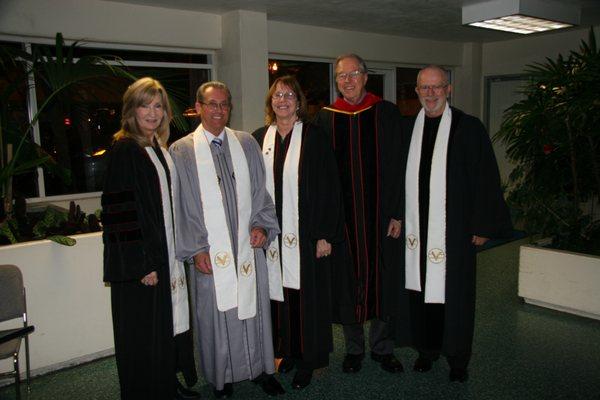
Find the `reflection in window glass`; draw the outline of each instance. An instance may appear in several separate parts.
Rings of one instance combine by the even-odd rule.
[[[30,159],[34,159],[38,157],[35,146],[31,139],[33,133],[29,132],[27,140],[21,148],[17,150],[23,134],[27,131],[29,126],[27,102],[28,92],[25,66],[20,63],[14,63],[14,59],[3,52],[0,67],[0,93],[2,93],[2,138],[0,150],[2,153],[0,159],[3,166],[19,152],[18,162],[23,163]],[[14,197],[32,197],[37,196],[37,174],[35,170],[30,170],[29,172],[13,175],[12,188]],[[21,51],[21,44],[16,43],[0,42],[3,48],[17,51]]]
[[[40,131],[42,147],[52,154],[61,166],[71,171],[72,181],[70,185],[66,185],[59,179],[44,170],[47,196],[71,193],[102,191],[105,168],[105,152],[110,146],[113,134],[119,130],[121,117],[122,96],[130,82],[119,78],[111,78],[103,81],[101,86],[90,82],[80,85],[74,90],[67,93],[51,105],[40,117]],[[171,124],[170,143],[190,132],[190,125],[185,118],[181,118],[182,112],[194,103],[196,87],[209,79],[209,70],[183,69],[170,68],[166,69],[146,69],[133,67],[128,70],[137,77],[150,76],[159,80],[165,87],[171,98],[176,104],[174,112],[184,122],[183,126]]]
[[[308,115],[310,119],[323,107],[330,103],[330,87],[329,72],[330,64],[321,62],[300,61],[276,59],[269,59],[269,87],[277,77],[288,75],[294,75],[300,84],[307,99],[308,107]]]
[[[121,99],[130,81],[123,78],[111,77],[82,82],[71,86],[52,99],[39,115],[40,147],[53,157],[58,167],[51,170],[43,168],[43,176],[45,193],[38,193],[37,175],[36,171],[15,177],[13,188],[16,195],[22,194],[27,197],[48,196],[101,191],[106,167],[106,151],[110,146],[113,134],[119,130],[121,115]],[[160,81],[165,87],[171,99],[175,116],[171,129],[170,143],[189,133],[194,121],[184,116],[186,110],[194,106],[196,89],[203,83],[210,80],[210,69],[204,66],[209,60],[208,55],[163,53],[140,51],[93,49],[76,46],[75,56],[94,55],[109,55],[121,57],[126,65],[133,61],[153,62],[153,67],[126,66],[127,70],[136,77],[150,76]],[[12,124],[24,131],[28,123],[28,90],[25,86],[9,99],[7,110],[11,117]],[[51,92],[44,79],[35,75],[35,89],[38,108],[42,105]],[[10,70],[3,64],[0,79],[0,89],[4,89],[9,83],[15,81],[11,74],[18,72]],[[33,49],[43,49],[54,55],[54,46],[33,45]],[[59,177],[66,170],[72,178],[67,181]],[[8,46],[22,47],[19,43],[1,43]],[[169,62],[165,69],[160,62]],[[185,66],[194,62],[193,68]]]
[[[396,102],[402,115],[407,116],[416,115],[421,107],[415,89],[417,77],[419,70],[418,68],[396,68],[396,93],[397,98]]]
[[[73,50],[73,55],[76,59],[84,56],[117,57],[128,62],[137,61],[163,63],[178,63],[209,64],[209,56],[206,54],[183,53],[158,52],[139,50],[102,49],[90,47],[88,43],[81,43]],[[56,46],[50,45],[35,44],[31,46],[35,49],[45,49],[53,54]]]
[[[366,91],[371,93],[379,97],[384,98],[384,74],[369,73],[367,83],[365,87]]]

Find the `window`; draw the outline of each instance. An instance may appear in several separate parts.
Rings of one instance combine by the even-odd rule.
[[[10,63],[3,52],[0,73],[0,92],[6,104],[2,104],[2,135],[0,142],[0,165],[6,165],[14,156],[18,149],[20,133],[28,128],[29,120],[27,103],[28,95],[28,86],[24,76],[23,66],[19,63]],[[37,187],[37,175],[35,170],[24,174],[13,175],[12,186],[14,193],[33,193]],[[16,43],[0,42],[0,46],[10,51],[21,51],[21,45]],[[34,149],[26,144],[19,151],[26,156],[30,156]],[[11,95],[5,98],[5,92]]]
[[[415,91],[417,76],[420,69],[418,68],[408,68],[398,67],[396,70],[396,86],[397,100],[396,102],[402,115],[407,116],[416,115],[421,107],[418,97]]]
[[[104,178],[106,151],[110,145],[113,134],[120,128],[121,98],[131,81],[124,78],[110,77],[90,80],[69,88],[51,100],[40,114],[39,125],[32,136],[33,140],[56,161],[58,168],[54,169],[39,168],[27,176],[19,176],[13,183],[14,193],[30,197],[62,196],[70,194],[101,191]],[[182,123],[171,125],[171,142],[189,133],[191,122],[185,116],[184,110],[194,105],[196,90],[200,84],[211,79],[212,73],[211,56],[207,54],[189,54],[141,50],[99,49],[81,45],[74,49],[75,59],[90,55],[115,56],[121,59],[125,69],[136,77],[150,76],[158,80],[164,85],[172,100],[178,104],[177,114]],[[35,114],[38,106],[42,105],[51,91],[47,82],[41,75],[34,75],[31,90],[23,81],[24,93],[11,100],[10,108],[23,125],[27,125],[29,116]],[[29,51],[42,51],[55,54],[55,46],[40,44],[32,44]],[[60,177],[60,171],[70,171],[70,180],[66,181]],[[1,76],[0,87],[10,81],[10,77]]]

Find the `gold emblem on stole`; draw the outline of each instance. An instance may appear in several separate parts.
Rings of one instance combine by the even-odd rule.
[[[230,263],[231,258],[228,252],[219,252],[215,255],[214,262],[218,267],[222,268],[226,268]]]
[[[438,248],[434,248],[428,251],[428,256],[429,260],[433,263],[438,264],[444,261],[445,259],[445,255],[444,251]]]
[[[267,256],[269,260],[273,262],[277,261],[279,256],[278,254],[278,250],[274,247],[270,247],[267,251]]]
[[[411,250],[417,249],[416,248],[418,244],[418,238],[413,234],[408,234],[406,238],[406,246]]]
[[[251,275],[252,273],[252,265],[249,261],[245,262],[241,265],[240,272],[242,276],[247,277]]]
[[[293,248],[297,246],[297,237],[292,233],[287,233],[283,238],[284,245],[289,248]]]
[[[181,276],[180,277],[172,279],[171,282],[171,288],[172,292],[176,291],[177,287],[182,288],[184,287],[185,283],[185,277]]]

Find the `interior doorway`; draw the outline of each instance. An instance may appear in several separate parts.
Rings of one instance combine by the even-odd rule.
[[[527,82],[523,75],[512,75],[508,76],[491,76],[485,78],[486,102],[484,121],[491,138],[499,131],[505,110],[517,102],[523,99],[523,95],[520,91],[521,87]],[[506,147],[502,143],[494,141],[493,144],[494,150],[498,163],[502,183],[506,184],[514,166],[508,159],[506,155]]]

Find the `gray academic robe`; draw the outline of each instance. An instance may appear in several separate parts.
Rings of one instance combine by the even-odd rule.
[[[213,276],[200,273],[195,268],[191,268],[190,290],[192,299],[192,313],[199,357],[199,367],[206,380],[218,390],[222,390],[225,383],[230,383],[257,378],[261,373],[274,374],[274,365],[267,266],[263,249],[254,249],[255,258],[257,290],[257,311],[255,317],[239,321],[237,308],[222,312],[218,311]],[[179,201],[176,205],[177,257],[182,260],[188,260],[198,253],[209,251],[208,233],[205,226],[193,144],[193,135],[189,134],[174,143],[169,150],[178,172],[180,183]],[[252,193],[252,206],[250,226],[265,228],[269,244],[279,232],[278,224],[274,205],[265,187],[265,171],[262,154],[256,141],[247,133],[234,131],[240,142],[248,162]],[[216,171],[222,182],[225,165],[233,172],[228,140],[226,136],[220,149],[210,146]],[[225,212],[234,254],[237,248],[237,232],[238,226],[237,213]],[[220,184],[225,210],[237,208],[235,195],[226,196]]]

